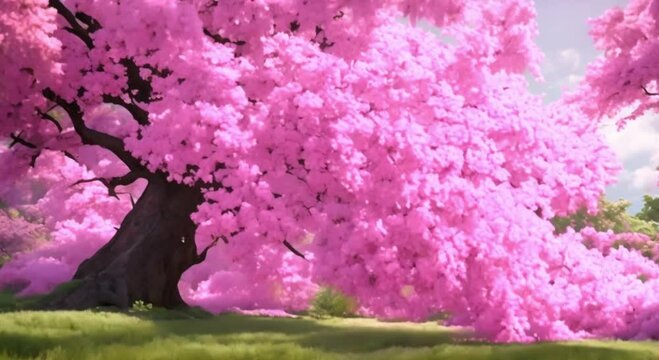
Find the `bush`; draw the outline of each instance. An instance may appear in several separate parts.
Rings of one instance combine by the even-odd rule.
[[[327,317],[348,317],[355,316],[357,306],[356,301],[339,291],[328,287],[323,287],[318,293],[312,302],[309,314],[314,317],[320,318]]]
[[[136,312],[147,312],[152,310],[153,308],[152,304],[148,303],[145,303],[145,302],[141,300],[136,300],[132,305],[131,311]]]

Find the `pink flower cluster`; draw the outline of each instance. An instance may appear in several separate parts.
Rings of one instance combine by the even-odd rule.
[[[619,120],[618,126],[622,126],[629,120],[637,118],[649,111],[656,111],[659,101],[659,71],[656,65],[659,53],[659,0],[631,0],[625,8],[616,7],[609,10],[602,16],[593,20],[591,24],[591,34],[598,49],[604,52],[603,56],[589,66],[587,70],[585,81],[573,96],[576,102],[580,103],[592,117],[605,115],[615,116],[624,108],[632,108],[631,114]]]

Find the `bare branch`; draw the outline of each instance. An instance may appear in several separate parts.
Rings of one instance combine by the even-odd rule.
[[[30,167],[34,168],[36,164],[36,161],[41,154],[41,150],[38,150],[32,155],[30,163]]]
[[[215,246],[220,238],[216,237],[213,237],[213,242],[212,242],[201,251],[197,257],[196,261],[195,259],[195,264],[199,264],[206,260],[206,255],[208,255],[208,250]]]
[[[63,129],[60,123],[53,117],[46,112],[42,112],[41,110],[37,108],[36,110],[39,115],[45,120],[49,121],[55,125],[60,133],[64,130]]]
[[[69,158],[73,160],[77,163],[79,163],[78,159],[72,154],[71,153],[67,151],[63,151],[64,155]]]
[[[246,41],[242,40],[239,40],[233,41],[218,34],[214,34],[206,28],[203,28],[203,33],[207,36],[211,38],[214,42],[221,44],[225,44],[229,43],[234,45],[241,46],[246,44]]]
[[[648,91],[644,86],[641,86],[641,87],[646,95],[651,96],[659,96],[659,93],[653,92]]]
[[[35,150],[35,152],[31,157],[30,166],[33,167],[35,166],[37,158],[40,156],[42,149],[53,150],[47,147],[44,147],[41,149],[36,145],[20,137],[22,132],[17,135],[10,134],[10,138],[12,138],[12,142],[9,144],[9,148],[11,148],[17,144],[20,144],[29,148]],[[77,163],[79,163],[78,159],[74,155],[67,151],[63,150],[56,150],[58,151],[62,151],[63,154],[73,160]]]
[[[305,256],[301,252],[296,249],[286,240],[284,240],[283,243],[291,252],[300,257],[303,259],[307,260]]]
[[[36,145],[22,138],[21,139],[22,131],[16,135],[12,133],[11,132],[10,137],[13,141],[9,144],[9,148],[11,148],[17,144],[18,144],[22,145],[31,149],[37,149]]]
[[[204,28],[203,31],[204,34],[209,37],[215,42],[221,44],[231,43],[231,40],[227,38],[225,38],[218,34],[214,34],[210,32],[207,28]]]
[[[74,129],[78,134],[82,140],[83,144],[100,146],[112,152],[132,170],[142,170],[143,168],[139,161],[128,152],[125,148],[122,140],[113,136],[87,127],[83,118],[84,114],[82,110],[75,101],[69,102],[59,96],[49,88],[45,88],[42,92],[45,98],[56,103],[67,112],[72,122]]]
[[[116,192],[116,186],[125,186],[131,184],[141,177],[139,171],[132,171],[124,175],[119,177],[107,178],[98,177],[89,179],[82,179],[77,181],[70,186],[78,185],[83,183],[87,183],[96,181],[100,182],[108,188],[108,195],[118,198],[118,194]]]

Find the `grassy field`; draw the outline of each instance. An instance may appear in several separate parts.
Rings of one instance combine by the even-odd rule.
[[[609,359],[613,360],[640,359],[659,359],[659,342],[595,342],[524,345],[497,345],[463,342],[459,333],[434,324],[383,323],[368,319],[337,319],[319,320],[303,318],[265,318],[234,315],[206,316],[200,312],[155,310],[135,313],[100,312],[49,312],[19,311],[0,313],[0,359],[278,359],[526,359]]]

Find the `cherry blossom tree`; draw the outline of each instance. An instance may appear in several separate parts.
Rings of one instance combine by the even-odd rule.
[[[656,60],[659,55],[659,0],[631,0],[625,8],[615,7],[592,21],[591,34],[597,47],[604,55],[588,67],[584,86],[578,89],[577,99],[581,100],[589,113],[594,116],[616,116],[624,108],[629,107],[633,110],[630,115],[619,120],[619,125],[623,126],[627,120],[634,119],[649,111],[656,110],[659,100],[659,73]]]
[[[317,284],[327,284],[355,297],[364,315],[421,320],[439,311],[448,311],[454,324],[473,326],[477,334],[496,341],[526,341],[591,337],[658,337],[659,273],[655,263],[630,249],[587,248],[584,243],[599,232],[554,233],[550,219],[585,207],[594,213],[605,186],[613,181],[619,166],[612,152],[605,146],[588,111],[567,100],[548,106],[527,91],[526,70],[539,77],[540,53],[532,41],[537,31],[532,1],[395,0],[387,1],[176,1],[0,0],[0,64],[10,87],[0,87],[0,131],[11,141],[12,171],[1,176],[8,183],[63,160],[84,167],[64,174],[68,181],[53,185],[42,203],[46,212],[63,205],[60,217],[70,212],[73,232],[95,229],[93,223],[112,224],[90,237],[106,243],[69,273],[80,285],[54,299],[48,306],[74,308],[108,305],[127,307],[137,300],[168,308],[183,303],[181,293],[197,305],[225,295],[223,308],[242,296],[273,307],[304,303]],[[401,16],[432,22],[454,41],[446,42],[433,34],[400,21]],[[280,297],[253,298],[268,282]],[[122,201],[123,210],[101,212],[113,207],[99,190]],[[68,191],[72,183],[85,189],[80,197]],[[229,276],[216,270],[230,266],[241,271]],[[8,269],[27,269],[18,260]],[[82,205],[83,199],[95,202],[89,209]],[[96,222],[82,222],[100,212]],[[124,193],[137,197],[133,205]],[[69,267],[80,259],[64,260]]]

